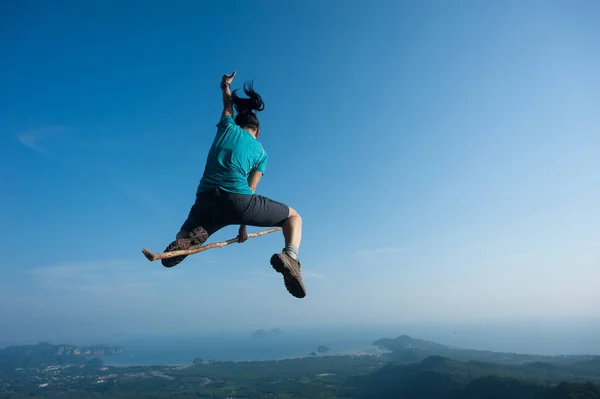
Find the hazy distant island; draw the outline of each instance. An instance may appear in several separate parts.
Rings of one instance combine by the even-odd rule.
[[[178,366],[159,366],[114,367],[81,360],[122,351],[120,347],[78,347],[70,345],[52,345],[45,343],[31,346],[13,346],[0,351],[0,397],[20,399],[36,396],[69,398],[103,396],[109,397],[196,398],[309,398],[346,399],[392,398],[415,399],[483,399],[500,398],[523,399],[600,399],[600,356],[540,356],[491,352],[451,347],[437,343],[402,335],[395,338],[381,338],[373,344],[383,349],[370,354],[332,355],[327,347],[320,346],[307,357],[283,360],[226,362],[211,359],[207,361],[197,358],[190,364]]]
[[[266,338],[276,336],[280,336],[282,333],[281,329],[276,328],[269,330],[259,329],[252,333],[251,337],[254,338]]]
[[[320,355],[318,354],[323,354],[328,352],[331,349],[326,346],[321,345],[321,346],[318,347],[316,351],[313,351],[308,353],[308,356],[314,357]]]

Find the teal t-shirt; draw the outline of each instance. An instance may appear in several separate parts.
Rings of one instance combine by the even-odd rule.
[[[230,116],[223,116],[217,126],[218,130],[208,155],[203,176],[198,186],[197,193],[215,188],[219,188],[229,192],[241,194],[253,194],[247,180],[250,173],[255,170],[265,173],[268,156],[261,144],[247,131],[235,124],[234,119]]]

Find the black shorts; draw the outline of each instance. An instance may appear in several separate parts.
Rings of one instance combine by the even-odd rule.
[[[187,219],[180,229],[189,232],[201,225],[210,235],[224,227],[231,225],[244,225],[260,227],[281,227],[289,214],[289,207],[284,204],[256,194],[251,195],[230,193],[219,189],[215,189],[199,193],[194,204],[191,208]]]

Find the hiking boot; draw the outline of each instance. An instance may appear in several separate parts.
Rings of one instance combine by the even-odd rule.
[[[208,233],[203,227],[199,226],[193,230],[189,233],[188,237],[184,238],[179,238],[172,242],[163,252],[171,252],[181,250],[186,250],[192,247],[204,244],[208,238]],[[177,265],[185,259],[189,255],[182,255],[174,257],[162,259],[161,262],[163,266],[168,267],[173,267]]]
[[[272,256],[270,262],[274,270],[282,274],[284,278],[285,287],[291,295],[297,298],[304,298],[306,295],[306,291],[300,271],[301,266],[300,261],[294,259],[285,253],[277,253]]]

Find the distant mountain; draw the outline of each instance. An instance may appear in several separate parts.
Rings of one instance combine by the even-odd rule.
[[[575,375],[560,366],[532,367],[528,365],[514,366],[474,362],[461,362],[438,356],[432,356],[418,363],[404,364],[391,362],[374,373],[353,378],[349,385],[358,393],[358,398],[393,397],[427,399],[431,398],[454,399],[493,399],[500,398],[523,399],[556,399],[561,398],[584,399],[600,398],[600,376]]]
[[[496,352],[461,348],[448,346],[434,342],[418,339],[406,335],[402,335],[394,339],[384,338],[373,342],[374,346],[386,349],[392,352],[390,356],[393,360],[405,362],[419,362],[431,356],[441,356],[460,361],[474,361],[489,362],[505,364],[517,364],[539,362],[558,364],[573,364],[586,361],[600,362],[600,356],[584,355],[571,355],[549,356]]]
[[[114,355],[123,351],[123,347],[115,347],[100,345],[83,347],[70,345],[55,345],[45,342],[34,345],[13,345],[1,350],[0,351],[0,366],[9,367],[36,367],[52,365],[71,364],[83,364],[94,360],[97,364],[99,357]]]

